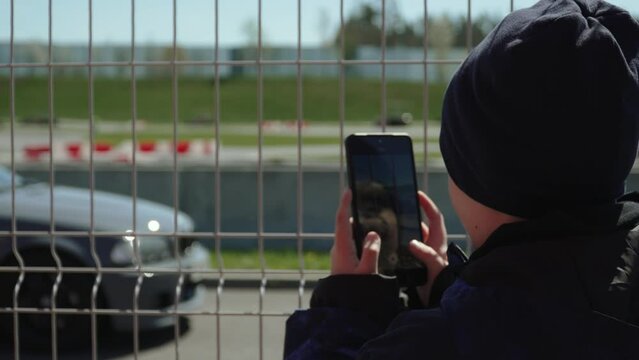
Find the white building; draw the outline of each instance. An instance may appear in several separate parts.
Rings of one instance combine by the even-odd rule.
[[[95,76],[112,77],[129,77],[131,73],[132,50],[130,46],[122,45],[100,45],[94,47],[92,53],[93,72]],[[393,47],[385,49],[386,60],[402,60],[415,61],[415,64],[386,64],[386,80],[393,80],[422,82],[424,78],[424,50],[420,47]],[[16,76],[46,76],[48,72],[48,46],[42,43],[19,43],[14,46],[14,64],[18,64],[15,71]],[[145,45],[136,47],[134,51],[135,63],[142,63],[136,67],[136,77],[167,76],[171,73],[170,66],[157,64],[157,62],[166,62],[173,59],[172,47],[162,45]],[[179,76],[196,77],[214,77],[215,52],[213,47],[188,47],[178,48],[177,61],[189,61],[197,63],[179,65]],[[84,45],[57,45],[52,48],[52,59],[54,63],[72,65],[56,67],[56,75],[87,75],[87,66],[76,66],[89,63],[89,48]],[[271,47],[263,49],[262,60],[283,60],[292,62],[291,64],[264,65],[262,69],[265,76],[295,77],[297,73],[297,66],[293,63],[298,57],[297,47]],[[340,53],[336,48],[302,48],[301,53],[302,60],[318,61],[323,60],[335,61],[339,59]],[[219,61],[256,60],[256,48],[219,48]],[[339,77],[339,66],[335,64],[303,64],[302,69],[303,76],[332,77]],[[254,64],[219,65],[220,76],[224,78],[230,76],[257,76],[257,68]],[[365,65],[349,65],[347,69],[348,76],[352,76],[375,79],[381,77],[381,64],[367,64]],[[428,68],[429,82],[447,82],[457,66],[430,64]],[[381,60],[382,53],[380,47],[362,46],[355,51],[355,60]],[[428,52],[428,59],[463,59],[466,55],[466,49],[452,49],[443,54],[438,54],[433,50]],[[0,43],[0,64],[8,64],[10,60],[10,48],[8,43]],[[44,66],[19,66],[19,64],[40,64]]]

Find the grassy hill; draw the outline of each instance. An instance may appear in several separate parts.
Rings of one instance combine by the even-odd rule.
[[[221,121],[225,123],[242,122],[254,122],[257,118],[257,78],[233,78],[224,80],[220,87],[220,107]],[[304,78],[303,83],[303,116],[306,121],[331,122],[339,120],[339,83],[337,78]],[[94,82],[95,119],[114,120],[127,120],[131,118],[131,83],[129,79],[96,78]],[[137,118],[151,122],[169,122],[173,119],[171,78],[137,79]],[[198,117],[209,121],[213,120],[215,92],[212,79],[196,78],[179,78],[178,89],[178,107],[179,121],[192,121]],[[381,80],[346,79],[345,115],[347,121],[373,121],[378,118],[381,111]],[[54,110],[56,118],[68,118],[83,119],[88,118],[88,82],[86,78],[60,76],[54,76]],[[297,118],[297,82],[295,78],[264,78],[264,120],[289,120]],[[18,121],[26,117],[48,115],[48,78],[16,78],[15,104]],[[423,119],[423,85],[418,82],[406,82],[388,81],[387,86],[387,114],[412,113],[415,119]],[[429,86],[429,119],[439,119],[445,85],[433,84]],[[5,120],[9,115],[8,77],[0,77],[0,116]]]

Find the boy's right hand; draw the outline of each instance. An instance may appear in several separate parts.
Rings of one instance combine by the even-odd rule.
[[[369,232],[365,238],[363,244],[361,260],[358,258],[354,240],[352,236],[352,219],[350,215],[350,205],[352,198],[351,190],[346,190],[342,195],[339,207],[336,215],[334,244],[331,250],[331,275],[356,274],[366,275],[367,274],[378,274],[378,261],[381,245],[381,240],[378,234],[374,232]]]

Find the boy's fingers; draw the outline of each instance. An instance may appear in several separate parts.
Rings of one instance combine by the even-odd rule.
[[[378,259],[379,255],[381,246],[381,240],[378,234],[374,232],[369,232],[365,238],[364,241],[361,258],[356,270],[356,273],[361,274],[373,274],[377,273],[378,267],[377,269]]]
[[[430,268],[432,264],[438,261],[437,259],[439,256],[435,250],[428,246],[416,240],[412,240],[409,244],[409,249],[412,254],[425,265]]]
[[[429,244],[428,243],[429,238],[430,234],[430,231],[427,225],[423,222],[421,224],[422,235],[423,239],[423,243]]]
[[[439,248],[445,245],[447,240],[446,228],[445,227],[443,215],[433,201],[422,191],[418,191],[418,198],[420,205],[428,219],[428,233],[429,245],[435,248]]]
[[[352,235],[350,215],[350,211],[351,194],[350,190],[346,190],[342,195],[336,216],[335,225],[335,246],[337,251],[343,252],[354,251],[354,244],[352,240]]]
[[[342,194],[336,215],[336,224],[340,224],[348,220],[350,216],[350,211],[349,207],[352,195],[350,190],[346,190]]]
[[[444,218],[435,203],[422,191],[418,191],[418,199],[421,207],[425,213],[431,224],[431,227],[433,222],[440,222]]]

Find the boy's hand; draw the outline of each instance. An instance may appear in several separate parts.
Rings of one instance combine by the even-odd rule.
[[[352,237],[352,220],[350,213],[351,191],[347,190],[342,196],[336,217],[334,242],[331,252],[331,275],[346,274],[375,274],[379,271],[377,264],[381,246],[381,240],[375,232],[368,233],[364,241],[361,259],[358,259],[354,241]],[[428,279],[425,285],[418,287],[418,293],[422,302],[426,307],[430,294],[432,284],[443,268],[448,265],[447,253],[447,233],[442,215],[438,208],[427,195],[420,191],[418,195],[420,206],[426,215],[429,226],[422,222],[422,230],[423,244],[414,239],[409,245],[409,251],[428,268]]]
[[[361,259],[358,259],[355,244],[352,235],[352,219],[350,216],[350,204],[352,196],[351,191],[347,189],[342,196],[338,210],[336,215],[334,244],[331,250],[331,275],[348,274],[375,274],[379,271],[377,266],[381,243],[381,238],[374,232],[369,232],[365,238],[363,244]]]
[[[433,201],[424,193],[420,191],[418,191],[418,198],[420,206],[426,215],[429,226],[422,222],[422,231],[423,243],[416,240],[412,240],[409,245],[409,249],[413,255],[423,263],[428,269],[428,279],[425,285],[418,287],[417,291],[423,305],[427,306],[432,286],[435,279],[446,265],[448,265],[447,252],[447,233],[443,216]]]

